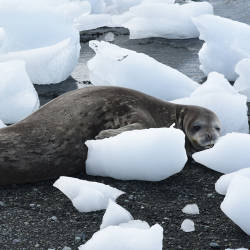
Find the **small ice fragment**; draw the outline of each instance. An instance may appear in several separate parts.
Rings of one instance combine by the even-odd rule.
[[[197,205],[198,204],[189,204],[185,206],[182,210],[183,213],[190,214],[199,214],[199,209]]]
[[[115,36],[113,32],[107,32],[109,33],[105,34],[104,39],[106,42],[113,42],[115,40]]]
[[[119,196],[123,194],[124,192],[105,184],[77,179],[78,178],[66,177],[62,176],[52,185],[57,188],[67,196],[72,202],[74,207],[80,212],[88,212],[106,209],[108,204],[109,199],[116,200]]]
[[[185,219],[182,223],[181,225],[181,229],[185,232],[191,232],[195,231],[194,221],[193,223],[193,221],[189,219]]]
[[[102,229],[108,226],[115,225],[119,225],[119,224],[128,222],[132,220],[133,220],[133,218],[131,214],[125,209],[121,206],[116,203],[112,200],[109,200],[108,206],[102,220],[102,225],[101,223],[100,229]]]

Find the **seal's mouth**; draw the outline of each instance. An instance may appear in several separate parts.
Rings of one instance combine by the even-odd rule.
[[[216,141],[212,140],[214,141],[210,141],[206,143],[200,143],[196,140],[192,140],[192,143],[194,147],[195,148],[200,151],[203,150],[212,148],[214,146]]]

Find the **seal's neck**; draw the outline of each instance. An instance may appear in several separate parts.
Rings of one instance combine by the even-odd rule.
[[[156,122],[157,120],[157,126],[160,127],[169,127],[174,124],[176,125],[176,119],[177,119],[176,115],[176,111],[177,105],[174,104],[169,102],[161,101],[159,100],[156,104],[156,102],[153,103],[155,104],[151,106],[154,108],[149,108],[150,112],[153,117]]]

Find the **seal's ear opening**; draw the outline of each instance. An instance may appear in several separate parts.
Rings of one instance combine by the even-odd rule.
[[[185,110],[184,107],[178,106],[176,108],[176,115],[175,128],[176,128],[180,129],[184,131],[183,121],[184,121]]]

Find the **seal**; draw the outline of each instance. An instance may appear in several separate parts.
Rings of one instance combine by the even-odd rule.
[[[24,183],[28,183],[55,178],[62,175],[71,176],[84,171],[84,165],[87,155],[87,148],[84,141],[96,138],[99,139],[116,135],[124,131],[147,128],[168,127],[175,123],[175,126],[183,130],[186,136],[186,148],[189,154],[212,146],[219,136],[220,122],[214,113],[209,110],[196,106],[179,105],[167,102],[161,100],[134,90],[118,87],[92,87],[94,86],[72,91],[60,96],[43,106],[37,111],[25,119],[15,124],[5,128],[0,129],[0,185]]]

